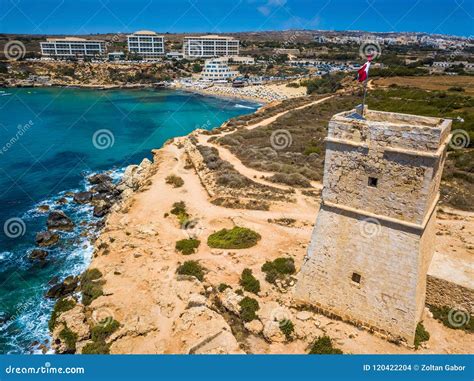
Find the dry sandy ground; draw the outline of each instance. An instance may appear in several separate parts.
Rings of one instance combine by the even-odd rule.
[[[303,319],[292,307],[291,288],[286,292],[281,292],[264,280],[261,267],[264,262],[283,256],[293,256],[298,270],[302,262],[319,206],[318,201],[297,192],[295,203],[273,203],[270,211],[228,209],[212,204],[194,169],[185,167],[186,158],[184,150],[179,144],[168,144],[155,155],[157,170],[148,186],[132,196],[130,208],[110,215],[100,241],[109,243],[108,254],[95,257],[90,267],[100,269],[106,281],[104,288],[105,295],[95,300],[90,307],[99,315],[112,316],[121,323],[123,328],[113,339],[111,353],[187,353],[203,343],[203,337],[211,332],[214,325],[220,326],[227,336],[222,336],[222,342],[218,348],[209,348],[208,353],[238,353],[242,351],[250,353],[305,353],[315,337],[326,334],[334,339],[335,345],[347,353],[412,353],[413,349],[393,344],[375,335],[348,324],[313,313]],[[258,314],[264,323],[282,308],[295,325],[295,340],[288,342],[264,340],[261,334],[235,333],[239,346],[235,346],[229,327],[219,314],[204,311],[204,307],[187,309],[192,294],[206,295],[206,305],[211,304],[211,288],[225,282],[235,289],[239,288],[239,278],[243,268],[250,268],[263,286],[258,298],[261,308]],[[451,232],[437,236],[437,249],[446,255],[461,255],[472,260],[473,214],[444,214],[438,222],[438,230]],[[419,349],[416,353],[469,353],[472,349],[472,338],[464,332],[447,328],[426,314],[424,323],[432,338],[424,348]],[[207,236],[223,227],[244,226],[259,232],[263,239],[254,247],[241,250],[212,250],[206,245]],[[185,256],[175,251],[175,241],[188,237],[173,215],[165,216],[176,201],[184,201],[191,216],[199,222],[193,231],[202,242],[196,254]],[[204,282],[182,280],[175,274],[179,264],[190,259],[199,261],[207,270]],[[243,164],[227,150],[216,145],[223,157],[248,176],[261,175],[258,171],[242,168]],[[171,172],[183,178],[185,186],[175,189],[164,180]],[[275,218],[295,218],[298,222],[297,227],[284,227],[267,221]],[[207,144],[207,136],[197,137],[202,144]]]

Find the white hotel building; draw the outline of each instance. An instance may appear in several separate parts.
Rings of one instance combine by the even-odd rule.
[[[239,74],[237,73],[239,72],[230,70],[226,58],[222,57],[223,58],[215,58],[206,60],[203,71],[201,72],[200,79],[206,81],[226,81],[235,77]]]
[[[78,58],[90,58],[103,56],[105,54],[106,46],[105,41],[97,40],[90,40],[74,37],[68,37],[64,38],[48,38],[46,42],[40,42],[42,56],[47,57],[63,59]]]
[[[146,59],[154,59],[162,57],[165,53],[164,42],[164,37],[159,35],[152,31],[141,30],[127,36],[128,49],[130,53],[135,54]]]
[[[231,37],[226,37],[214,35],[205,35],[203,36],[185,37],[183,44],[183,53],[185,57],[190,59],[197,58],[209,58],[227,56],[239,56],[239,41]]]

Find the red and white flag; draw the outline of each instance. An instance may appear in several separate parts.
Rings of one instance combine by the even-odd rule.
[[[367,80],[368,78],[368,74],[370,66],[373,56],[369,56],[367,57],[367,61],[358,71],[357,78],[356,78],[359,82],[363,82]]]

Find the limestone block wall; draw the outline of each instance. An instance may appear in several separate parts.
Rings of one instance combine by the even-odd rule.
[[[295,293],[296,299],[311,303],[346,320],[365,326],[376,327],[390,336],[403,338],[412,342],[420,314],[418,306],[425,301],[421,288],[417,287],[420,275],[418,271],[418,257],[420,237],[416,230],[405,229],[382,222],[377,226],[368,227],[364,219],[360,216],[323,205],[318,215],[307,257],[300,274]],[[359,284],[352,280],[353,272],[361,276]]]
[[[446,138],[449,133],[451,121],[438,118],[425,117],[385,112],[373,111],[367,111],[366,118],[371,123],[361,120],[347,118],[355,111],[347,111],[334,116],[329,123],[328,137],[369,144],[373,147],[377,145],[384,147],[398,148],[425,152],[429,151],[436,152]]]
[[[421,224],[432,202],[429,193],[436,193],[432,185],[435,168],[436,158],[415,157],[393,152],[380,152],[336,143],[328,142],[326,149],[323,197],[326,201],[344,205],[376,214],[399,219],[410,222]],[[377,178],[377,187],[370,187],[367,182],[369,177]]]

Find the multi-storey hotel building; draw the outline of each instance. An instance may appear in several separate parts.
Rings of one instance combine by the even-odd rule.
[[[214,35],[206,35],[204,36],[185,37],[183,45],[183,53],[186,58],[209,58],[225,56],[239,56],[239,41],[231,37],[226,37]]]
[[[128,47],[129,53],[135,54],[144,58],[145,59],[153,59],[161,57],[165,54],[164,43],[164,37],[159,35],[152,31],[144,31],[138,31],[132,34],[127,36]]]
[[[42,56],[55,58],[66,59],[75,58],[98,57],[104,55],[106,49],[106,45],[105,41],[97,40],[90,40],[74,37],[68,37],[64,38],[49,38],[44,42],[40,42]]]
[[[227,58],[214,58],[205,61],[205,65],[200,77],[201,80],[216,81],[221,81],[230,79],[238,75],[238,71],[232,71],[227,64]]]

